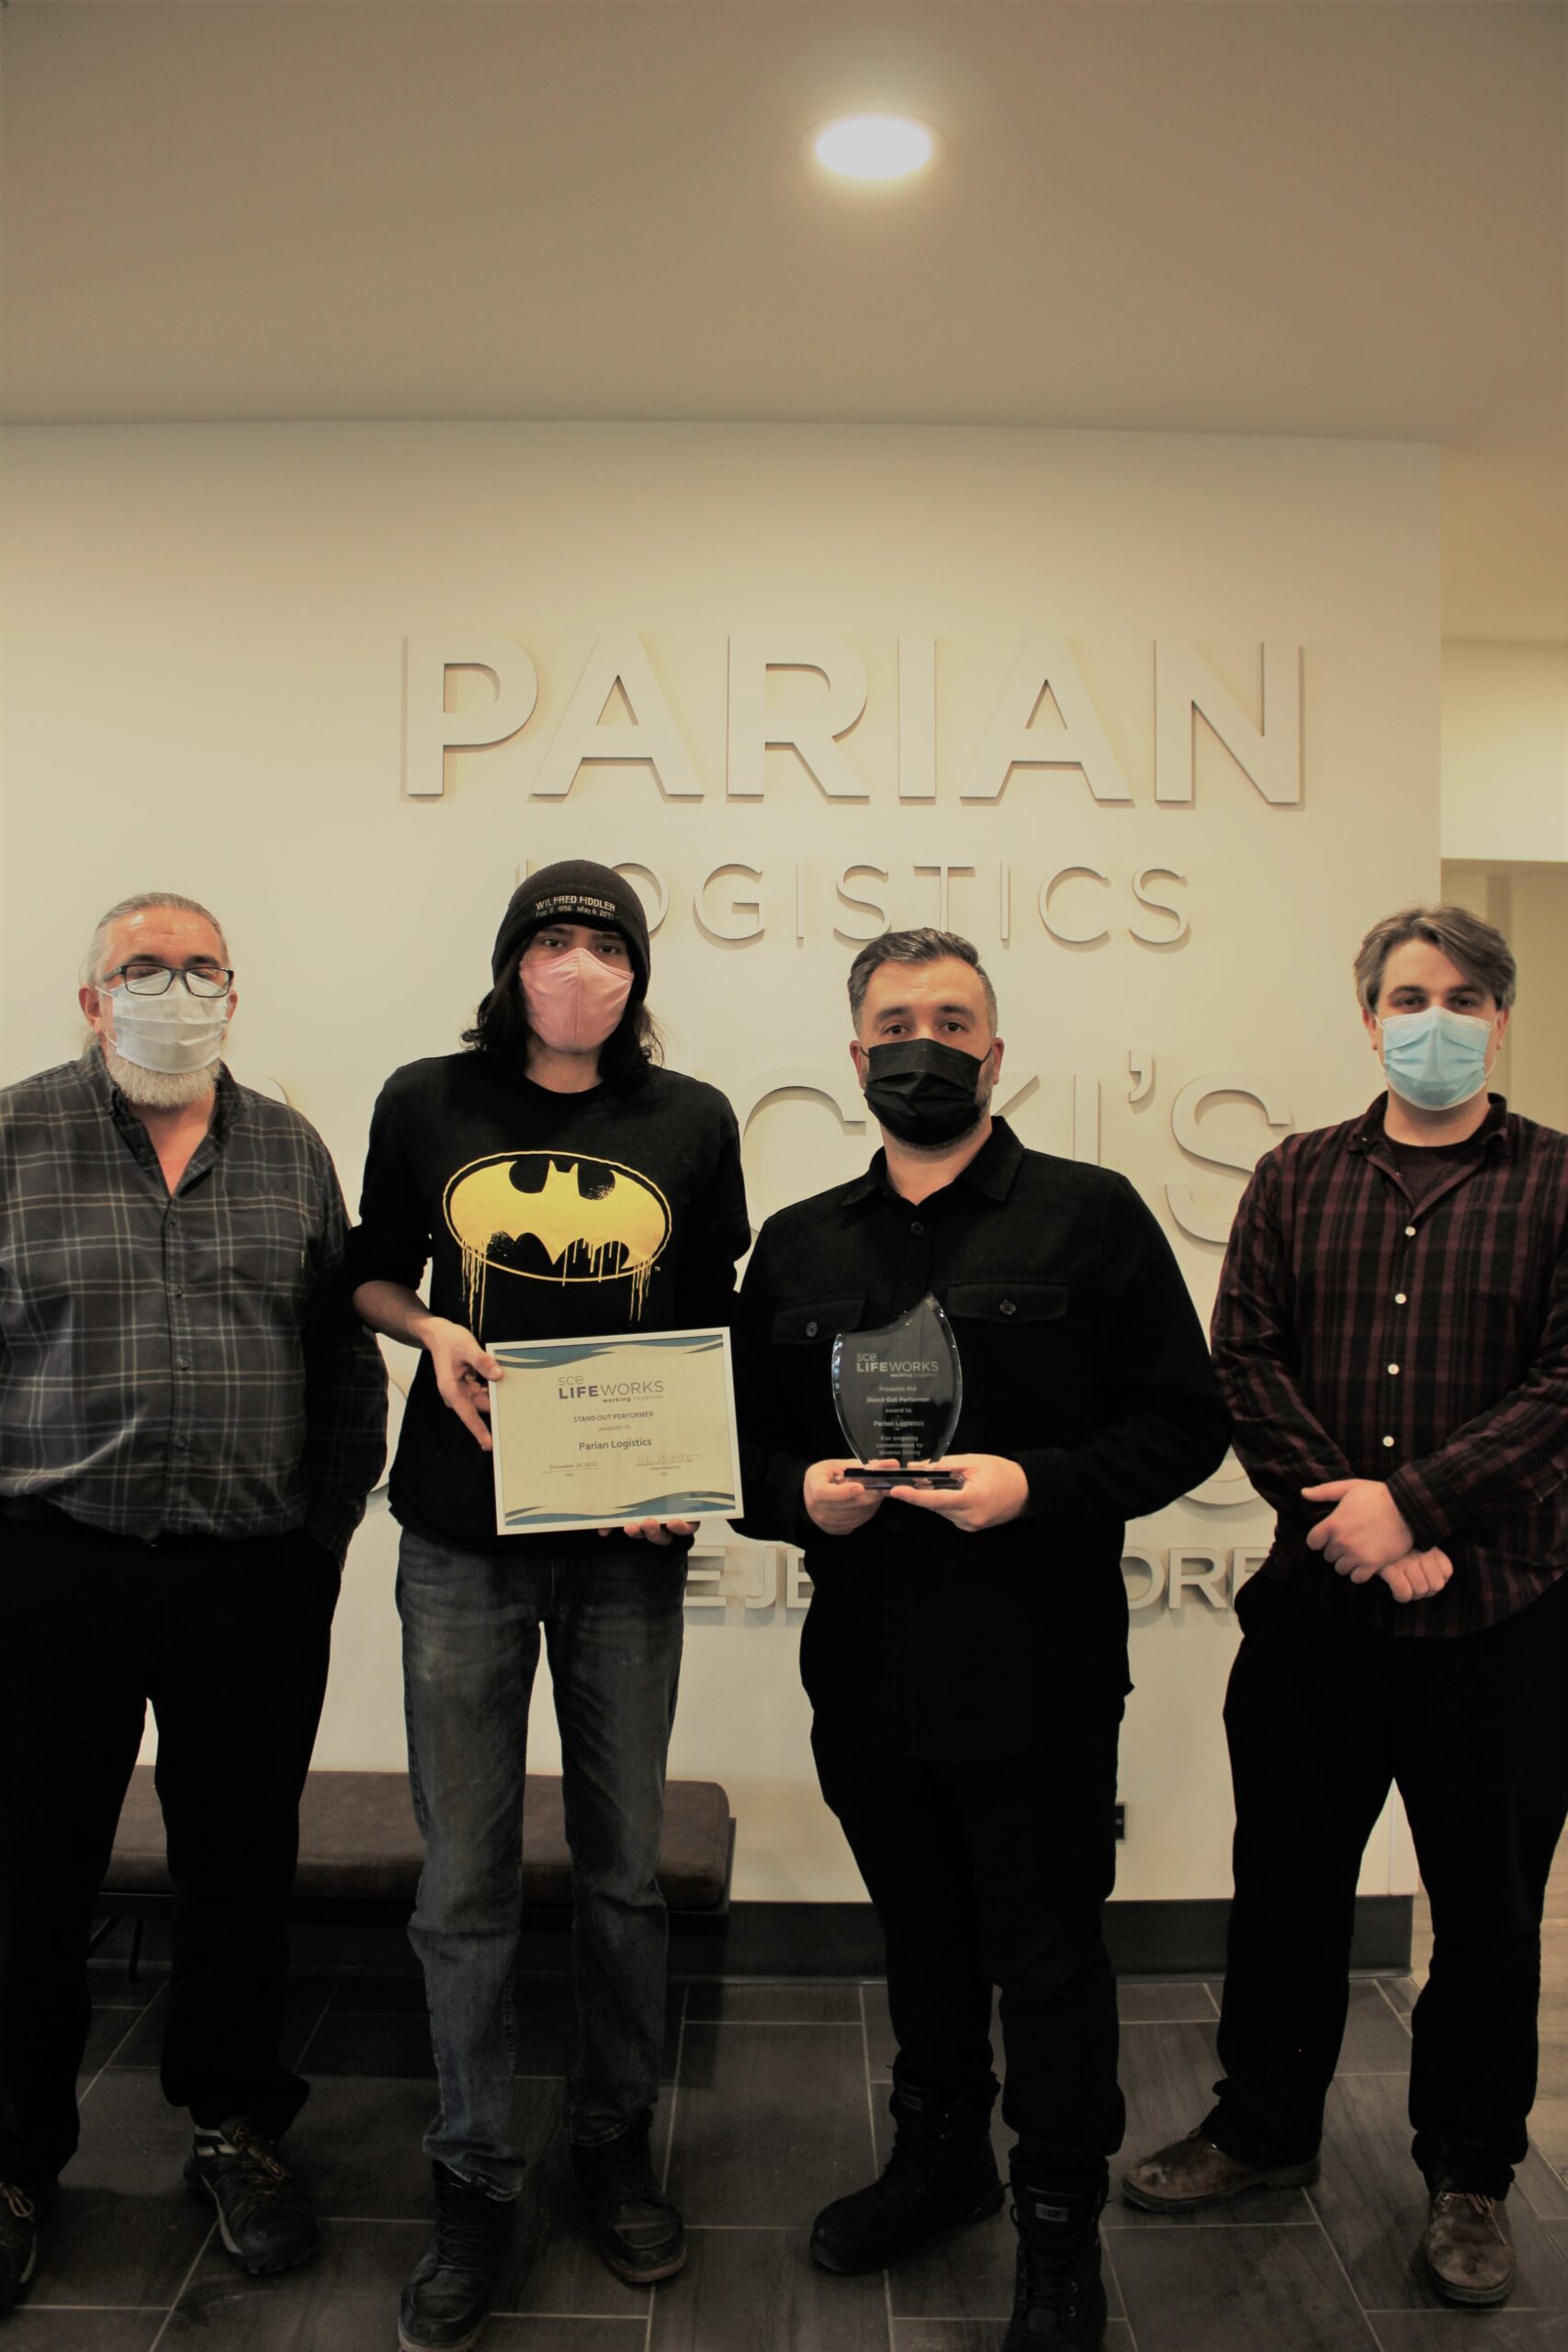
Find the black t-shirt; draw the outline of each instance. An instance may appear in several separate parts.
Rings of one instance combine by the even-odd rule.
[[[385,1083],[373,1115],[358,1225],[347,1240],[350,1286],[382,1278],[417,1288],[429,1261],[431,1308],[470,1329],[483,1342],[728,1325],[737,1261],[750,1244],[736,1119],[726,1098],[707,1083],[654,1068],[637,1086],[562,1094],[534,1084],[513,1063],[489,1053],[465,1052],[405,1065]],[[389,1488],[394,1516],[429,1539],[484,1550],[591,1544],[594,1537],[498,1535],[491,1460],[438,1396],[429,1357],[422,1357],[410,1394]]]
[[[1384,1135],[1383,1148],[1393,1158],[1401,1181],[1413,1206],[1418,1207],[1433,1191],[1481,1158],[1485,1144],[1480,1134],[1443,1145],[1419,1145],[1390,1139]]]

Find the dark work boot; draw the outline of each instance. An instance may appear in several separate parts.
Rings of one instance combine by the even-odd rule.
[[[513,2226],[515,2201],[496,2196],[437,2161],[433,2166],[436,2220],[432,2238],[403,2288],[400,2312],[400,2352],[467,2352],[482,2332]]]
[[[1099,2219],[1107,2191],[1065,2193],[1056,2188],[1049,2172],[1016,2163],[1012,2165],[1013,2215],[1019,2236],[1014,2309],[1000,2352],[1099,2352],[1107,2319],[1107,2299],[1101,2277]]]
[[[571,2163],[590,2214],[596,2250],[612,2273],[629,2285],[649,2285],[677,2274],[687,2261],[682,2217],[667,2198],[652,2168],[649,2149],[650,2116],[646,2112],[624,2132],[603,2143],[571,2145]]]
[[[850,2275],[878,2269],[932,2233],[977,2222],[998,2211],[1004,2194],[989,2138],[989,2113],[996,2095],[994,2083],[988,2094],[964,2102],[897,2086],[888,2105],[897,2131],[889,2159],[878,2181],[824,2208],[814,2223],[810,2242],[811,2258],[827,2270]]]
[[[1431,2182],[1428,2217],[1422,2250],[1431,2281],[1445,2301],[1468,2307],[1494,2306],[1506,2301],[1515,2282],[1516,2257],[1504,2200],[1485,2193],[1465,2191],[1438,2177]]]

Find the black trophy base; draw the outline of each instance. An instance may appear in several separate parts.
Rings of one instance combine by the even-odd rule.
[[[896,1470],[845,1467],[841,1475],[846,1482],[859,1483],[868,1489],[885,1492],[900,1486],[942,1490],[957,1490],[964,1484],[962,1477],[953,1472],[933,1468],[907,1467]]]

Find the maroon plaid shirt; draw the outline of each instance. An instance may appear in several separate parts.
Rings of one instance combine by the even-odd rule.
[[[1337,1616],[1407,1636],[1460,1635],[1484,1628],[1525,1607],[1568,1568],[1568,1136],[1511,1114],[1495,1096],[1472,1159],[1452,1164],[1419,1205],[1408,1197],[1383,1130],[1384,1096],[1357,1121],[1290,1137],[1261,1159],[1236,1213],[1212,1326],[1215,1363],[1233,1417],[1235,1449],[1254,1486],[1279,1515],[1266,1567]],[[1453,1561],[1453,1579],[1436,1598],[1401,1607],[1380,1578],[1356,1587],[1307,1548],[1305,1535],[1325,1507],[1303,1504],[1302,1487],[1352,1477],[1386,1480],[1419,1548],[1440,1546]]]

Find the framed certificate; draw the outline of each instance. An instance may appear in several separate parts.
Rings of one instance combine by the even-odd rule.
[[[490,1388],[497,1530],[503,1534],[613,1527],[641,1519],[696,1519],[709,1513],[738,1514],[742,1507],[728,1333],[723,1329],[698,1329],[641,1335],[487,1343],[505,1374]]]

